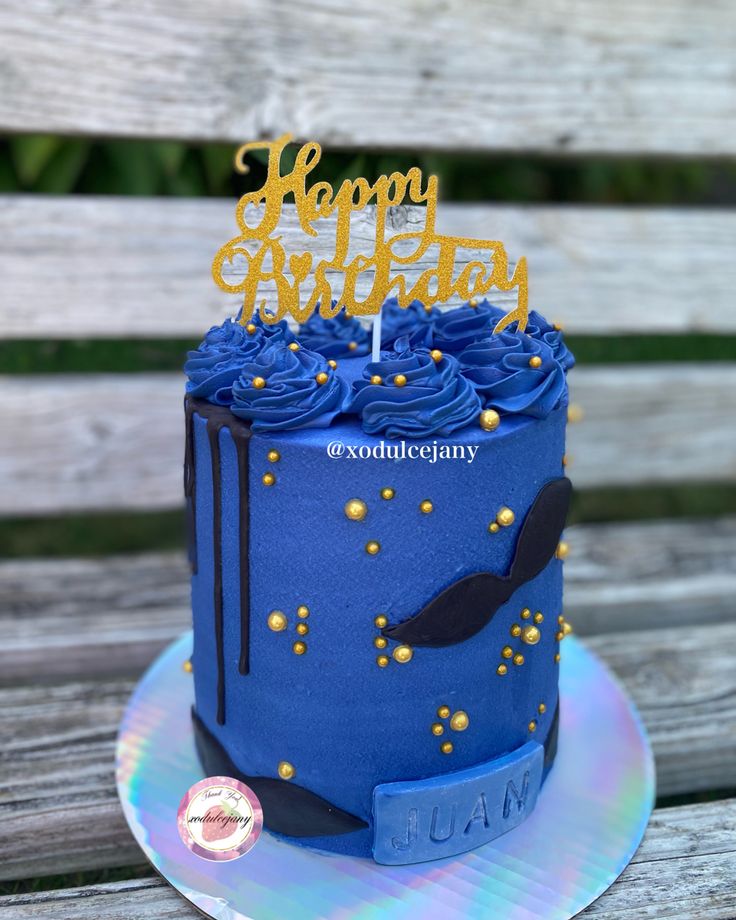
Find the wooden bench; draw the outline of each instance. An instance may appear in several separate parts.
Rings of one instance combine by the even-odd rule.
[[[417,2],[326,0],[306,7],[252,0],[242,8],[227,3],[55,4],[48,0],[8,0],[0,11],[5,57],[0,73],[0,126],[12,131],[240,141],[289,131],[340,148],[382,147],[578,154],[736,155],[732,68],[736,13],[729,3],[712,3],[694,12],[684,0],[540,4],[454,1],[432,8]],[[736,759],[736,518],[583,524],[570,528],[565,609],[578,631],[618,674],[638,704],[655,748],[659,795],[671,805],[656,810],[641,848],[619,881],[585,913],[592,917],[734,918],[736,911]],[[118,806],[113,777],[114,738],[122,710],[143,667],[189,624],[187,573],[182,553],[151,553],[132,557],[10,560],[0,563],[0,878],[12,880],[139,865],[143,860]],[[194,337],[233,309],[209,278],[211,256],[233,229],[233,201],[0,196],[0,334],[7,339]],[[453,232],[504,239],[510,254],[529,256],[534,305],[578,334],[736,332],[736,214],[730,210],[445,205],[441,218]],[[85,511],[171,509],[181,507],[182,376],[174,374],[7,376],[0,381],[0,514],[6,518]],[[573,397],[585,419],[569,431],[570,473],[578,489],[736,481],[735,362],[579,366],[572,375]],[[14,918],[194,918],[196,912],[152,872],[141,878],[5,896],[0,907]]]

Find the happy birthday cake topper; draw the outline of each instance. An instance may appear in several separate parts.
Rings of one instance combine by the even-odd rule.
[[[212,270],[215,283],[226,292],[243,294],[242,323],[247,323],[257,307],[265,323],[275,323],[288,314],[303,324],[319,305],[320,315],[328,319],[344,308],[348,315],[378,315],[386,298],[393,294],[404,308],[417,299],[428,308],[457,296],[467,301],[495,288],[501,291],[517,290],[517,303],[494,328],[497,333],[514,321],[522,331],[528,320],[528,286],[526,258],[519,258],[511,274],[505,249],[501,241],[448,236],[436,233],[438,176],[429,176],[425,183],[420,168],[380,176],[372,185],[365,178],[345,179],[336,192],[329,182],[320,181],[307,188],[305,179],[321,160],[321,146],[315,142],[305,143],[297,152],[292,170],[282,176],[280,158],[292,135],[286,133],[274,141],[253,141],[240,146],[235,159],[236,169],[243,174],[249,171],[243,159],[250,150],[268,150],[267,177],[262,187],[241,197],[235,213],[240,233],[217,251]],[[298,225],[306,236],[318,237],[317,222],[333,218],[335,254],[314,264],[313,252],[287,253],[278,230],[286,195],[293,194]],[[408,198],[411,203],[425,206],[424,230],[385,235],[389,210]],[[375,236],[372,253],[350,256],[351,218],[371,205],[375,208]],[[435,260],[410,285],[400,268],[428,260],[430,247],[437,247]],[[223,274],[224,266],[238,256],[246,260],[247,269],[243,280],[228,280]],[[460,247],[489,252],[487,260],[471,259],[455,274],[456,253]],[[259,299],[259,285],[270,282],[276,285],[276,302]],[[355,296],[360,275],[372,276],[368,293],[360,302]],[[334,290],[329,276],[342,276],[342,290]],[[258,222],[251,226],[246,215],[250,207],[258,213]]]

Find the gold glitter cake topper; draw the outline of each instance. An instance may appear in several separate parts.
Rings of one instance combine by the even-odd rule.
[[[466,301],[486,293],[493,287],[501,291],[517,290],[517,304],[495,326],[496,333],[515,321],[521,331],[526,327],[528,310],[527,259],[520,257],[510,275],[507,254],[501,241],[439,235],[435,228],[438,176],[429,176],[425,184],[420,168],[380,176],[372,185],[365,178],[345,179],[336,192],[329,182],[320,181],[307,188],[305,179],[321,160],[321,146],[315,142],[305,143],[297,152],[292,170],[282,176],[280,158],[292,135],[286,133],[274,141],[253,141],[240,146],[235,159],[236,169],[243,174],[249,170],[243,159],[248,152],[258,149],[268,150],[267,177],[262,187],[241,197],[235,213],[240,233],[217,251],[212,270],[215,283],[226,292],[243,294],[242,324],[247,323],[257,307],[264,323],[275,323],[289,314],[299,323],[304,323],[319,304],[320,315],[328,319],[345,308],[348,315],[378,315],[386,298],[393,294],[402,308],[419,299],[427,308],[457,296]],[[287,254],[278,231],[285,197],[293,194],[296,218],[304,235],[318,237],[317,222],[334,216],[334,255],[316,262],[311,251]],[[358,254],[350,259],[351,217],[371,205],[375,207],[375,237],[372,254]],[[425,206],[424,230],[385,235],[390,208],[401,204],[408,197],[410,203]],[[455,277],[455,261],[458,247],[489,251],[487,260],[469,260]],[[400,268],[428,260],[429,247],[436,247],[436,258],[410,285]],[[224,275],[224,266],[238,256],[246,260],[245,278],[229,281]],[[369,291],[363,300],[356,300],[356,286],[362,273],[373,275]],[[269,282],[276,284],[276,302],[259,300],[259,285]],[[328,275],[342,275],[342,290],[334,291]],[[258,212],[258,223],[249,224],[246,213],[250,207]]]

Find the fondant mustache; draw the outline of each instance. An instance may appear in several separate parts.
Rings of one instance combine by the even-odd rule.
[[[504,576],[485,572],[466,576],[446,588],[413,617],[401,623],[384,627],[382,632],[385,637],[413,646],[442,647],[466,641],[486,626],[498,610],[518,588],[538,575],[554,555],[566,520],[571,494],[571,483],[566,477],[548,482],[538,493],[521,527],[513,560],[508,574]]]

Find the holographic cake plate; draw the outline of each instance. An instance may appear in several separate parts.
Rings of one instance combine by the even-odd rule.
[[[603,664],[573,636],[564,641],[560,675],[560,735],[556,762],[540,794],[536,809],[522,825],[496,840],[462,856],[408,866],[381,866],[371,860],[327,854],[285,843],[264,832],[251,852],[230,862],[208,862],[188,850],[177,832],[177,808],[184,793],[204,776],[195,753],[190,716],[194,682],[182,666],[192,653],[190,632],[168,647],[145,674],[133,695],[122,720],[117,749],[117,783],[124,812],[135,837],[153,866],[199,910],[218,920],[331,920],[335,918],[458,918],[519,920],[571,918],[611,886],[631,859],[643,835],[654,802],[654,766],[650,748],[635,707]]]

